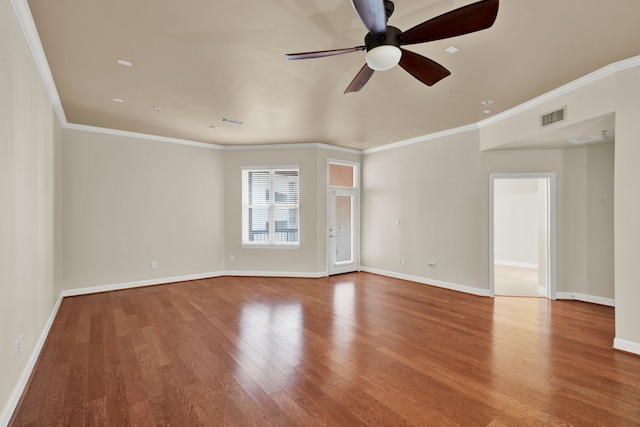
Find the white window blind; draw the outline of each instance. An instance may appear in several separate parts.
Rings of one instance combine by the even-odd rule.
[[[243,244],[268,245],[299,245],[299,168],[252,168],[242,170],[242,210]]]
[[[353,244],[352,240],[353,208],[353,197],[349,195],[337,195],[335,199],[335,216],[336,258],[335,260],[336,264],[341,263],[349,263],[353,262]]]

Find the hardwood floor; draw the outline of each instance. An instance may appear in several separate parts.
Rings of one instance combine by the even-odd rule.
[[[536,298],[484,298],[364,273],[354,273],[318,279],[264,278],[219,278],[75,297],[64,299],[29,385],[10,425],[97,425],[120,426],[132,425],[335,426],[379,425],[396,426],[516,426],[521,425],[640,426],[640,357],[612,350],[614,315],[613,308],[572,301],[552,301]]]

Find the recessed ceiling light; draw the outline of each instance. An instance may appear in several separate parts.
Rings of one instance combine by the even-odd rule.
[[[119,103],[124,103],[124,100],[119,98],[113,98],[113,101]]]
[[[449,97],[453,97],[456,96],[456,93],[454,92],[450,92],[446,95]]]
[[[491,113],[491,110],[486,109],[483,111],[486,115],[487,114]]]
[[[154,109],[154,110],[158,112],[162,110],[162,108],[157,106],[156,106],[152,108]]]
[[[132,67],[133,63],[132,62],[120,59],[118,59],[117,63],[124,66],[131,67]]]
[[[451,54],[452,54],[456,53],[459,49],[453,46],[449,46],[449,47],[445,49],[445,51]]]
[[[494,100],[490,99],[482,101],[481,100],[481,104],[484,106],[487,106],[493,104],[494,102]]]

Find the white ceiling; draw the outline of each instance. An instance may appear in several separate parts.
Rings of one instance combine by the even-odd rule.
[[[224,145],[319,142],[358,149],[367,149],[482,121],[614,62],[640,55],[637,19],[640,15],[640,0],[502,0],[495,25],[487,30],[442,41],[408,47],[446,66],[453,74],[429,88],[400,68],[376,73],[360,92],[343,95],[344,90],[364,63],[364,52],[310,60],[284,61],[284,54],[362,45],[366,32],[348,0],[108,0],[28,0],[68,122]],[[467,0],[395,0],[395,12],[388,23],[404,30],[447,11],[472,3]],[[244,121],[241,127],[218,122],[221,117]],[[460,50],[452,55],[443,50],[452,45]],[[118,59],[133,62],[133,67],[118,64]],[[487,108],[480,102],[489,99],[496,101]],[[526,140],[514,143],[512,149],[527,144]]]

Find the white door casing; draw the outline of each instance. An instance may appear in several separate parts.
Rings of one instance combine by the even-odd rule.
[[[540,268],[541,280],[546,286],[542,286],[540,290],[544,292],[544,296],[550,299],[556,299],[556,187],[556,173],[515,173],[511,174],[501,173],[490,173],[489,210],[489,269],[490,295],[495,297],[495,274],[494,270],[495,260],[494,224],[494,182],[498,179],[542,179],[546,181],[546,214],[543,222],[546,226],[545,237],[546,242],[543,248],[541,248]]]

